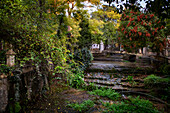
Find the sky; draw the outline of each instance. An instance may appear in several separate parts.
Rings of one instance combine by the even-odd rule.
[[[82,8],[85,10],[88,10],[89,13],[93,12],[97,10],[97,7],[96,6],[92,7],[89,7],[93,5],[90,3],[87,2],[89,1],[85,1],[84,3],[86,7]],[[140,4],[144,9],[146,6],[146,4],[144,0],[142,0],[140,3]],[[106,2],[105,2],[102,0],[100,3],[104,5],[110,5]],[[118,3],[117,5],[115,1],[114,3],[110,4],[112,5],[112,4],[117,7]],[[121,4],[125,3],[125,0],[123,3],[119,3],[119,5],[123,5]],[[140,0],[138,0],[138,1],[139,1]],[[119,7],[118,6],[118,8],[119,8]]]

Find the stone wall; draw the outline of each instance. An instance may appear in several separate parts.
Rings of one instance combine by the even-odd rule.
[[[8,83],[7,78],[1,78],[0,76],[0,113],[5,112],[8,102]]]

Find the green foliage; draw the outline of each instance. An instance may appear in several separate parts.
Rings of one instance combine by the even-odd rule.
[[[9,73],[11,69],[11,68],[4,64],[1,64],[0,67],[0,74],[4,74],[2,73],[6,74],[10,74]]]
[[[12,104],[9,109],[10,111],[10,113],[19,113],[21,109],[20,103],[19,102],[15,102],[14,106],[15,108],[14,107],[15,111],[13,109]]]
[[[76,110],[80,112],[84,112],[88,110],[95,105],[93,101],[88,99],[88,100],[85,101],[79,104],[79,103],[68,104],[69,107],[71,107]]]
[[[135,98],[131,97],[129,97],[129,100],[123,102],[123,101],[120,103],[109,104],[109,103],[104,104],[104,106],[108,109],[104,112],[110,112],[119,113],[126,112],[141,113],[159,113],[157,112],[159,111],[154,108],[152,103],[148,100],[140,99],[139,96]]]
[[[122,15],[121,19],[121,23],[119,29],[119,36],[118,36],[121,44],[123,44],[124,49],[130,52],[135,51],[140,48],[149,46],[154,52],[159,52],[163,50],[163,49],[166,45],[166,40],[165,31],[164,33],[165,28],[161,23],[159,18],[156,15],[152,14],[146,14],[139,11],[133,10],[125,10]]]
[[[92,13],[92,18],[96,20],[101,20],[99,21],[103,22],[103,27],[99,28],[99,30],[103,33],[99,35],[96,35],[98,38],[97,37],[98,41],[97,43],[100,43],[101,39],[104,43],[105,40],[105,44],[107,47],[107,44],[113,44],[117,42],[117,40],[116,35],[117,35],[116,31],[120,24],[119,25],[119,20],[121,15],[116,12],[115,9],[115,8],[107,6],[103,6],[101,9],[97,9],[99,10]]]
[[[74,73],[73,76],[72,75],[69,79],[69,84],[73,87],[78,88],[82,88],[82,87],[84,84],[85,83],[83,79],[83,73],[79,72],[78,73]]]
[[[89,65],[90,63],[93,59],[93,58],[92,54],[88,48],[84,48],[80,50],[76,50],[74,54],[74,58],[76,62],[77,61],[78,62],[80,66],[79,66],[81,70],[85,70]]]
[[[129,81],[134,81],[133,76],[128,76],[127,79]]]
[[[169,77],[167,78],[162,78],[153,74],[148,76],[144,79],[145,86],[146,85],[148,87],[153,87],[158,86],[159,87],[163,87],[163,83],[165,86],[168,86],[166,85],[170,83],[170,78]],[[162,84],[161,86],[159,85]]]
[[[116,92],[115,91],[115,90],[103,88],[101,89],[97,89],[90,92],[88,93],[95,95],[103,96],[104,97],[108,97],[109,99],[116,100],[120,97],[120,94]]]
[[[161,72],[165,75],[170,75],[170,64],[164,64],[166,65],[162,65],[161,68]]]
[[[4,50],[0,50],[0,64],[5,64],[6,60],[6,56],[5,58],[6,54],[5,55],[6,51]]]
[[[127,79],[131,85],[135,85],[136,82],[134,81],[133,76],[128,76]]]
[[[96,87],[94,83],[90,83],[90,84],[83,87],[84,89],[88,91],[92,91],[97,89],[97,85]]]
[[[78,41],[79,48],[84,48],[85,47],[90,48],[90,47],[92,44],[92,35],[90,29],[89,22],[87,18],[83,18],[79,25],[81,29],[80,34],[81,36],[78,37],[79,43]]]

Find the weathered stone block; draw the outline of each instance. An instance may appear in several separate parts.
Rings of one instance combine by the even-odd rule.
[[[0,82],[0,113],[5,111],[6,108],[8,103],[8,85],[7,78],[3,79],[1,79]]]

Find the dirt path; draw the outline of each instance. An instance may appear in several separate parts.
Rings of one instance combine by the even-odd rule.
[[[38,100],[34,103],[30,103],[30,104],[27,111],[29,113],[79,113],[79,112],[74,110],[66,105],[69,103],[81,103],[86,100],[91,99],[93,100],[98,97],[96,96],[94,96],[87,93],[87,91],[79,90],[72,88],[69,87],[65,85],[65,86],[58,84],[57,85],[52,87],[51,90],[51,92],[47,92],[46,95],[43,96],[46,98],[42,98]],[[89,113],[99,113],[97,109],[98,108],[93,108],[88,110]],[[96,105],[95,107],[97,107]]]
[[[52,86],[50,91],[45,94],[43,98],[38,99],[36,102],[28,104],[30,105],[28,106],[27,107],[27,112],[25,113],[80,113],[79,111],[75,111],[75,110],[67,106],[70,103],[81,103],[84,101],[89,99],[94,101],[95,102],[95,106],[86,111],[86,113],[102,113],[101,109],[105,109],[104,108],[101,103],[102,102],[99,102],[100,99],[114,103],[114,102],[110,100],[107,98],[91,95],[86,91],[82,90],[75,89],[68,86],[64,85],[60,83]],[[153,104],[159,109],[160,107],[160,109],[164,107],[164,105],[160,104],[156,103],[158,104]]]

